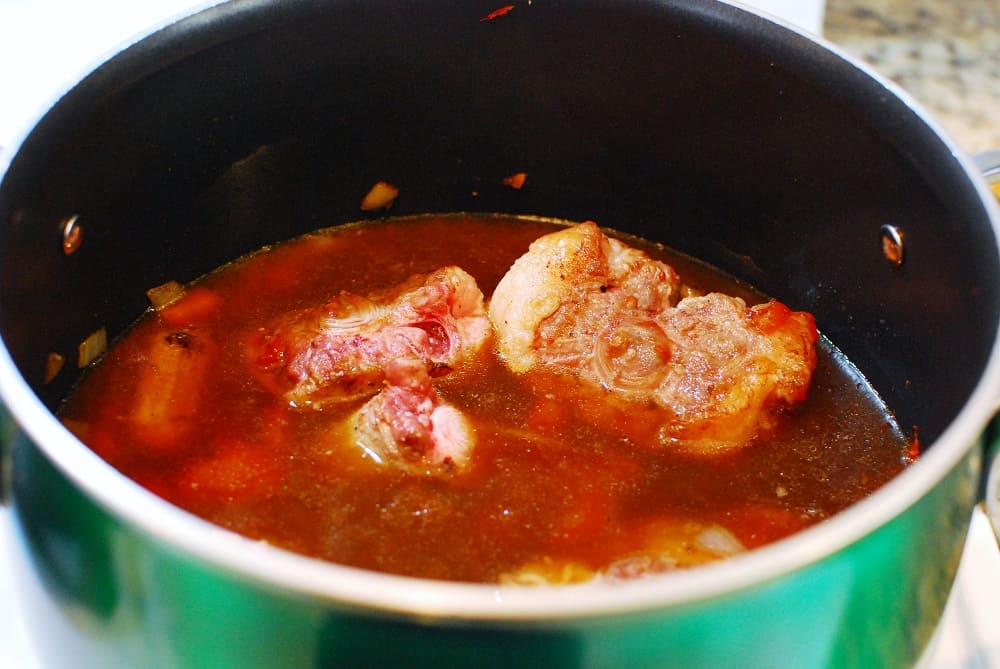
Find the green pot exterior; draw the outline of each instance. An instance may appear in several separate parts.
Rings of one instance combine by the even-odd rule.
[[[148,537],[91,501],[24,436],[14,439],[12,507],[16,521],[15,560],[27,568],[20,577],[23,605],[39,649],[54,666],[93,667],[211,667],[217,669],[267,667],[507,667],[511,666],[582,667],[790,668],[911,667],[920,659],[937,627],[957,568],[978,484],[981,451],[975,447],[931,491],[873,533],[815,563],[755,587],[687,605],[608,618],[514,623],[413,620],[344,609],[321,599],[279,591],[205,563]]]

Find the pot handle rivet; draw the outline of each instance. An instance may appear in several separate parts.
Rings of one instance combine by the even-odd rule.
[[[73,215],[63,221],[62,228],[62,250],[65,255],[70,255],[79,249],[83,240],[83,229],[79,222],[79,215]]]
[[[880,228],[882,252],[887,261],[896,266],[902,265],[904,258],[904,236],[902,231],[894,225],[886,224]]]

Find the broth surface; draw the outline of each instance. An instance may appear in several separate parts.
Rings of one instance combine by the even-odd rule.
[[[610,426],[552,424],[521,376],[509,372],[490,345],[478,354],[470,369],[435,380],[438,393],[470,419],[477,440],[468,471],[452,477],[423,476],[377,465],[344,439],[339,425],[358,404],[304,412],[263,387],[245,362],[248,338],[265,322],[291,310],[316,306],[342,290],[363,295],[445,265],[457,265],[474,276],[487,300],[500,279],[534,239],[560,228],[553,222],[525,218],[450,215],[417,217],[329,229],[266,249],[211,273],[189,288],[184,302],[195,312],[186,325],[152,310],[95,365],[65,404],[59,416],[86,443],[121,472],[180,507],[244,535],[325,560],[399,574],[460,581],[577,581],[618,565],[617,575],[684,567],[719,557],[702,549],[720,539],[727,555],[733,539],[750,550],[818,522],[871,493],[908,464],[908,442],[877,396],[836,349],[820,339],[817,366],[806,401],[783,416],[774,432],[732,452],[710,456],[637,446]],[[688,286],[742,296],[751,304],[764,299],[732,279],[659,246],[624,237],[627,242],[672,265]],[[166,340],[199,349],[195,366],[157,352],[157,345]],[[167,418],[161,422],[134,419],[139,411]],[[665,550],[670,560],[654,559]]]

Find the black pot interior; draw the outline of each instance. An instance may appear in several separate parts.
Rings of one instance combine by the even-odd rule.
[[[66,96],[40,124],[15,157],[0,190],[0,329],[14,360],[47,405],[56,407],[78,375],[73,363],[48,385],[42,380],[46,355],[58,351],[74,362],[77,344],[99,325],[118,335],[146,308],[145,289],[169,279],[187,281],[249,250],[314,229],[364,217],[357,204],[374,181],[386,179],[402,189],[391,214],[452,211],[513,212],[583,220],[645,236],[698,256],[817,316],[821,330],[854,360],[907,425],[919,425],[922,441],[931,442],[961,408],[981,374],[998,326],[997,246],[983,204],[951,151],[912,110],[855,67],[800,35],[721,3],[707,2],[523,1],[495,20],[481,20],[499,4],[492,0],[275,1],[230,3],[174,25],[119,55]],[[905,263],[895,267],[883,257],[879,229],[894,224],[905,234]],[[61,252],[61,222],[74,214],[85,232],[81,249],[68,257]],[[500,185],[504,175],[526,171],[528,183],[520,192]]]

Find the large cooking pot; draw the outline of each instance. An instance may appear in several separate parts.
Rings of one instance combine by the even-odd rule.
[[[917,663],[930,643],[952,582],[977,490],[981,435],[1000,394],[997,342],[1000,290],[996,206],[967,159],[903,95],[827,45],[727,3],[692,0],[534,0],[496,14],[497,0],[247,0],[223,4],[168,26],[120,53],[65,95],[12,152],[0,190],[0,393],[18,429],[10,443],[10,506],[24,608],[46,662],[71,667],[516,666],[581,667],[904,667]],[[359,197],[380,178],[401,187],[393,214],[466,210],[586,219],[663,242],[710,262],[815,315],[822,331],[853,360],[926,448],[921,460],[871,497],[809,531],[727,562],[617,586],[517,589],[401,578],[320,563],[236,536],[177,510],[119,475],[68,433],[52,414],[77,377],[76,346],[100,326],[116,337],[145,309],[145,289],[170,279],[189,280],[240,254],[311,229],[360,218]],[[524,170],[530,179],[520,192],[501,186],[501,177]],[[44,378],[50,352],[70,362],[50,383]]]

